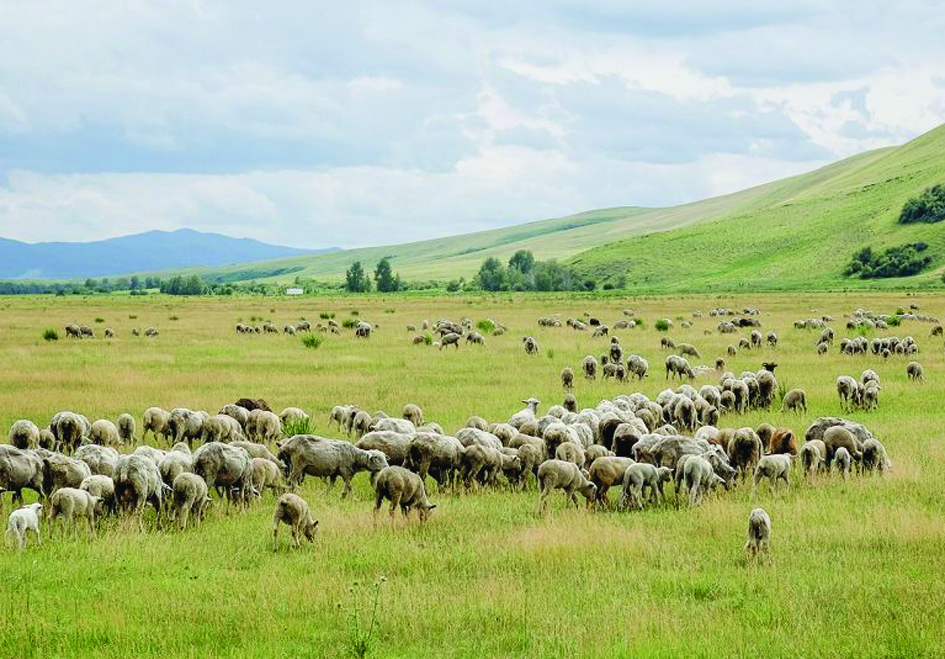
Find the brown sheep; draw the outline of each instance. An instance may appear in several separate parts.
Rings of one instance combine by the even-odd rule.
[[[772,454],[789,454],[796,457],[798,451],[797,438],[791,430],[786,428],[777,428],[767,442],[767,453]]]

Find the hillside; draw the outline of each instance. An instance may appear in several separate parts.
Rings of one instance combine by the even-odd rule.
[[[629,289],[671,291],[733,291],[749,289],[854,288],[884,288],[898,286],[938,285],[945,262],[945,224],[900,225],[896,221],[905,202],[933,184],[945,182],[945,127],[940,127],[900,147],[868,153],[827,168],[768,186],[772,193],[738,210],[731,210],[698,225],[635,237],[588,250],[571,259],[578,271],[601,282],[624,276]],[[883,248],[915,241],[927,241],[933,261],[930,268],[915,277],[865,281],[843,277],[843,270],[853,254],[863,247]],[[690,205],[698,209],[708,202]]]
[[[718,290],[753,288],[785,289],[810,285],[822,288],[902,285],[902,280],[861,282],[842,277],[843,267],[856,250],[868,244],[879,247],[922,239],[932,244],[933,268],[940,268],[945,259],[945,226],[897,226],[894,220],[905,201],[928,186],[945,180],[945,127],[940,127],[903,146],[876,150],[848,158],[815,171],[719,197],[668,208],[613,208],[478,233],[400,245],[367,248],[258,263],[251,270],[240,266],[200,271],[204,276],[234,280],[249,278],[279,280],[299,276],[327,280],[340,280],[349,264],[358,259],[371,268],[381,256],[389,256],[395,269],[408,281],[472,277],[484,259],[492,255],[504,260],[519,249],[530,249],[538,259],[555,258],[572,262],[580,273],[603,283],[625,277],[629,289]],[[908,280],[909,285],[932,282],[937,274],[930,272]]]
[[[312,251],[266,244],[252,239],[238,239],[216,234],[183,229],[174,232],[154,231],[99,241],[82,243],[52,242],[31,244],[0,238],[0,279],[70,279],[107,276],[137,272],[202,266],[217,267],[237,263],[265,260],[293,255],[312,254]]]

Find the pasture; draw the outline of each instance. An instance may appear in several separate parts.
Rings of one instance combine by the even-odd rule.
[[[531,395],[543,401],[539,413],[563,397],[558,373],[572,366],[579,408],[635,390],[654,398],[664,388],[662,335],[696,345],[703,355],[692,364],[711,364],[735,338],[714,331],[718,318],[689,318],[695,309],[758,307],[763,331],[776,330],[780,344],[724,357],[735,374],[773,360],[780,384],[807,390],[807,414],[782,414],[777,409],[722,416],[722,427],[790,426],[798,435],[819,415],[843,416],[863,423],[884,443],[894,464],[892,474],[842,480],[834,474],[772,494],[764,486],[752,502],[749,486],[713,494],[698,508],[668,504],[638,512],[593,512],[572,508],[555,492],[546,518],[536,517],[537,490],[441,493],[430,478],[427,489],[438,508],[425,526],[384,515],[372,523],[373,495],[366,474],[359,474],[348,500],[311,477],[298,489],[321,524],[316,542],[291,551],[284,526],[278,553],[271,550],[272,493],[243,511],[216,501],[201,527],[159,529],[149,508],[144,532],[128,521],[105,520],[94,539],[63,537],[44,525],[42,546],[0,551],[0,657],[354,656],[361,641],[376,657],[925,656],[941,654],[945,583],[945,365],[941,337],[930,338],[931,324],[911,322],[866,336],[914,335],[927,382],[909,383],[904,367],[913,357],[840,356],[837,343],[846,335],[843,316],[858,307],[888,313],[914,302],[931,315],[945,314],[941,297],[884,293],[628,298],[509,296],[178,299],[164,297],[6,298],[0,304],[0,429],[23,417],[43,427],[57,410],[75,409],[93,420],[130,412],[138,419],[148,406],[216,410],[242,396],[266,399],[275,411],[294,404],[308,411],[323,436],[340,437],[326,426],[329,408],[344,402],[398,416],[404,403],[413,402],[451,434],[473,414],[504,422]],[[585,311],[611,325],[632,307],[646,327],[616,331],[626,352],[648,358],[651,375],[641,382],[585,381],[578,370],[582,357],[604,353],[610,340],[563,328],[537,327],[539,316],[581,317]],[[312,350],[296,335],[236,335],[234,325],[257,317],[281,325],[332,311],[339,322],[353,314],[381,326],[369,340],[356,340],[349,329]],[[406,324],[465,317],[501,321],[510,331],[455,350],[411,345]],[[858,375],[870,367],[883,379],[878,411],[842,414],[834,385],[838,374]],[[748,512],[762,505],[774,520],[770,563],[747,564],[743,550]],[[818,331],[793,329],[793,320],[832,313],[838,341],[825,357],[814,352]],[[66,340],[62,327],[73,322],[92,325],[97,339]],[[526,333],[538,339],[539,355],[526,357],[521,340]],[[158,327],[156,338],[132,337],[131,328]],[[664,334],[653,327],[659,317],[673,318],[676,326]],[[59,341],[42,340],[47,327],[59,329]],[[118,334],[112,341],[100,338],[106,325]],[[714,371],[694,382],[718,384]],[[4,516],[11,510],[10,494],[3,494]]]

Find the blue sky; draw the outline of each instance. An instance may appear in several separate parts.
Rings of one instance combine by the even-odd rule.
[[[0,236],[24,240],[91,240],[145,230],[187,227],[306,247],[353,247],[450,235],[614,205],[669,205],[724,193],[807,170],[864,150],[900,143],[945,122],[945,15],[937,1],[819,2],[568,0],[397,2],[271,2],[92,0],[0,0]]]

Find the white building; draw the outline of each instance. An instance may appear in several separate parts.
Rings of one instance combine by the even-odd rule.
[[[304,293],[304,289],[300,288],[287,288],[285,292],[287,296],[288,295],[303,295]]]

